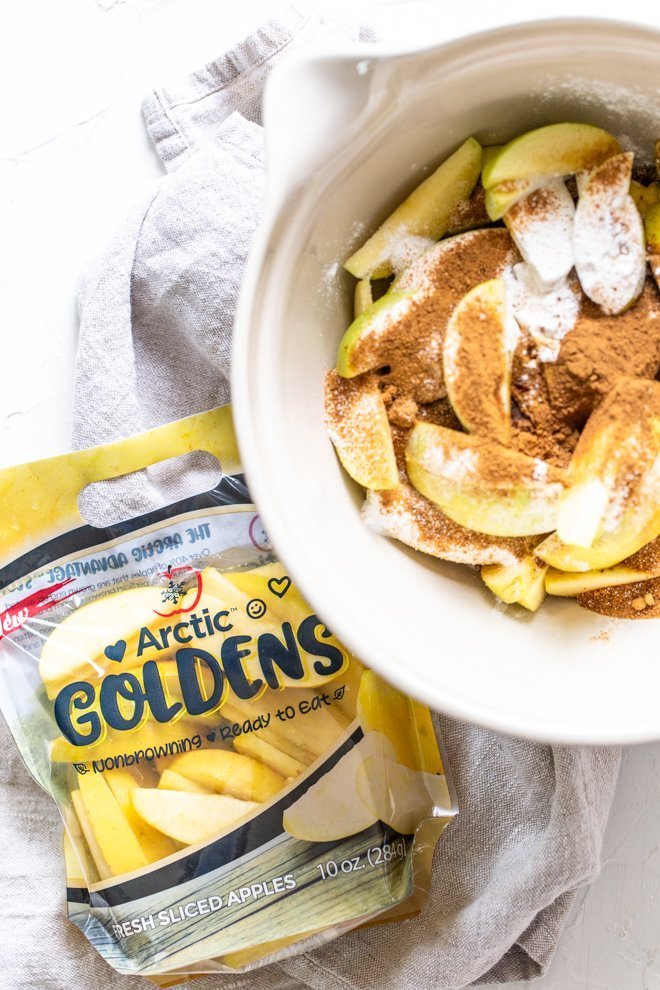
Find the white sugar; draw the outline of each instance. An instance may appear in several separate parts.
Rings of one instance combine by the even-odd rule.
[[[524,263],[519,263],[506,269],[503,275],[507,292],[507,302],[518,324],[530,334],[540,347],[539,356],[543,361],[556,361],[563,338],[574,328],[579,313],[580,299],[578,292],[567,279],[562,279],[553,285],[548,286],[540,282],[531,267]]]

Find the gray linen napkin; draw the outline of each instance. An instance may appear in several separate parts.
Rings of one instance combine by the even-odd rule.
[[[259,218],[264,169],[260,112],[263,83],[273,60],[290,47],[320,34],[366,40],[368,35],[324,17],[309,17],[292,7],[225,56],[175,86],[153,92],[143,104],[147,127],[169,172],[133,212],[86,278],[80,295],[80,335],[76,381],[74,446],[81,447],[114,439],[229,400],[228,368],[233,309],[249,244]],[[547,969],[575,890],[593,879],[598,870],[602,836],[616,785],[620,755],[618,750],[539,746],[443,718],[443,731],[461,808],[436,850],[433,890],[422,916],[405,922],[354,932],[321,949],[242,976],[206,976],[193,985],[201,990],[405,990],[457,990],[471,983],[492,983],[535,978]],[[131,990],[136,981],[115,975],[65,918],[60,826],[44,795],[29,779],[3,726],[0,730],[0,848],[13,850],[0,867],[4,890],[0,964],[4,985],[15,990],[52,990],[81,984],[90,990]],[[167,466],[109,484],[83,506],[91,521],[103,522],[110,501],[112,518],[139,513],[164,500],[212,487],[216,474],[204,459],[192,454],[185,473]]]

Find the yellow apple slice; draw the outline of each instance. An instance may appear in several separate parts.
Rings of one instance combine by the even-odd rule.
[[[573,236],[575,209],[573,199],[562,178],[549,179],[537,190],[513,206],[504,216],[505,224],[524,260],[534,271],[540,281],[545,284],[554,284],[568,275],[574,265]]]
[[[556,569],[564,571],[590,571],[612,567],[660,536],[660,382],[621,377],[608,396],[590,417],[579,439],[567,473],[568,488],[563,498],[564,504],[558,516],[562,521],[562,531],[549,536],[536,550],[538,556]],[[564,542],[562,535],[573,539],[573,543]]]
[[[631,566],[644,551],[640,552],[622,563],[606,569],[582,572],[563,572],[551,567],[547,569],[545,584],[547,593],[555,596],[572,597],[595,590],[641,582],[660,576],[660,550],[656,550],[655,563],[648,566]]]
[[[423,770],[438,774],[443,769],[429,709],[404,695],[373,671],[366,669],[360,683],[357,705],[357,715],[366,732],[376,732],[388,738],[393,749],[393,757],[400,763],[414,770]]]
[[[144,853],[150,862],[155,862],[176,852],[176,847],[170,839],[144,822],[137,814],[132,803],[131,796],[134,789],[140,785],[136,777],[128,768],[115,768],[105,775],[108,784],[120,808],[133,831]]]
[[[136,788],[131,795],[136,813],[149,825],[183,845],[192,845],[209,840],[235,825],[259,807],[257,803],[219,794],[197,794],[174,790]]]
[[[644,217],[649,207],[660,202],[660,183],[654,182],[647,186],[640,183],[635,180],[631,180],[630,187],[630,194],[634,201],[642,217]]]
[[[354,319],[359,316],[373,304],[373,299],[371,279],[362,279],[355,285],[354,304]]]
[[[410,433],[406,453],[407,470],[412,483],[421,494],[439,506],[455,522],[477,531],[497,536],[530,536],[548,532],[554,529],[559,498],[563,488],[564,473],[549,464],[479,437],[469,436],[428,423],[418,423]]]
[[[576,272],[584,293],[607,314],[615,315],[627,309],[642,293],[646,276],[646,261],[644,227],[639,212],[629,192],[633,160],[632,152],[612,157],[590,174],[580,194],[575,216],[573,242]]]
[[[392,327],[407,317],[413,304],[414,292],[389,292],[365,310],[354,320],[345,333],[340,344],[337,361],[337,371],[343,378],[351,378],[378,367],[381,361],[380,351],[384,340],[391,333]]]
[[[157,786],[162,789],[183,791],[193,793],[209,794],[213,793],[212,789],[204,786],[172,770],[167,766],[162,772]]]
[[[507,312],[505,285],[503,279],[494,279],[474,287],[456,306],[447,326],[443,350],[443,368],[448,397],[456,415],[464,427],[470,431],[504,444],[510,440],[510,394],[511,358],[518,336],[517,324]]]
[[[607,159],[620,152],[619,142],[612,135],[595,126],[579,123],[560,123],[541,127],[514,138],[486,163],[482,175],[483,185],[487,190],[503,182],[539,178],[560,177],[595,168]]]
[[[352,379],[343,378],[334,371],[327,373],[325,384],[325,426],[342,465],[351,478],[363,487],[377,490],[395,487],[399,481],[391,432],[386,409],[376,378],[368,375]]]
[[[487,587],[506,604],[518,604],[533,612],[537,611],[546,596],[545,577],[548,568],[537,561],[532,553],[511,565],[487,565],[482,567],[481,576]]]
[[[393,756],[392,743],[381,733],[369,732],[329,771],[284,812],[283,823],[285,830],[296,838],[312,842],[324,842],[343,838],[360,832],[374,824],[378,819],[376,814],[364,804],[357,789],[357,777],[359,769],[365,760],[371,756],[381,754]]]
[[[644,221],[646,241],[649,258],[649,264],[656,283],[660,288],[660,202],[649,207],[644,217]]]
[[[77,817],[84,840],[89,850],[99,876],[103,880],[109,879],[113,875],[110,867],[104,857],[93,829],[79,790],[75,788],[71,793],[71,801]]]
[[[305,764],[293,758],[265,740],[259,738],[255,732],[237,737],[233,741],[234,749],[239,753],[250,757],[261,762],[286,778],[292,778],[298,776],[306,769]]]
[[[363,803],[378,819],[404,835],[412,835],[425,818],[446,814],[453,814],[452,803],[445,775],[416,771],[383,756],[371,756],[359,767],[357,778],[357,790]]]
[[[170,765],[170,769],[218,793],[227,794],[244,801],[262,802],[267,800],[281,789],[285,782],[284,777],[272,769],[247,756],[227,750],[214,749],[191,751],[177,756]]]
[[[101,853],[112,874],[117,875],[136,870],[148,865],[149,861],[137,837],[103,775],[90,771],[79,776],[79,791],[89,824],[93,832]]]
[[[444,560],[476,566],[493,563],[513,564],[526,549],[526,540],[488,536],[474,531],[456,523],[435,504],[425,498],[411,485],[404,481],[397,489],[384,492],[367,492],[362,514],[365,524],[375,533],[398,541],[416,550]]]
[[[63,838],[63,846],[65,866],[65,872],[66,882],[68,887],[83,887],[87,885],[87,881],[85,875],[80,856],[68,833],[65,830]]]
[[[469,138],[423,182],[397,208],[359,250],[345,262],[345,268],[359,279],[384,277],[393,274],[392,255],[401,249],[401,242],[411,238],[420,240],[418,254],[423,252],[427,240],[437,241],[446,232],[449,217],[456,204],[469,197],[478,179],[482,160],[481,145],[473,138]]]

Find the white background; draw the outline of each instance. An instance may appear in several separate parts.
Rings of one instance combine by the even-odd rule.
[[[148,141],[139,111],[141,97],[148,89],[175,79],[217,56],[277,9],[271,0],[30,0],[4,1],[0,22],[0,328],[2,371],[0,382],[0,466],[69,450],[72,384],[76,343],[76,288],[81,269],[100,250],[128,208],[162,171]],[[605,844],[602,874],[587,893],[580,894],[563,936],[550,974],[534,985],[540,990],[660,990],[660,744],[628,750]],[[637,16],[660,28],[660,11],[614,2],[511,2],[483,7],[479,0],[450,3],[440,0],[351,2],[334,0],[332,8],[366,9],[382,37],[426,44],[504,22],[556,16]]]

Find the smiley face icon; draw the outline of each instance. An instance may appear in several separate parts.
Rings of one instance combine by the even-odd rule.
[[[246,612],[249,618],[258,619],[262,617],[266,613],[267,607],[263,600],[256,598],[249,601],[246,607]]]

